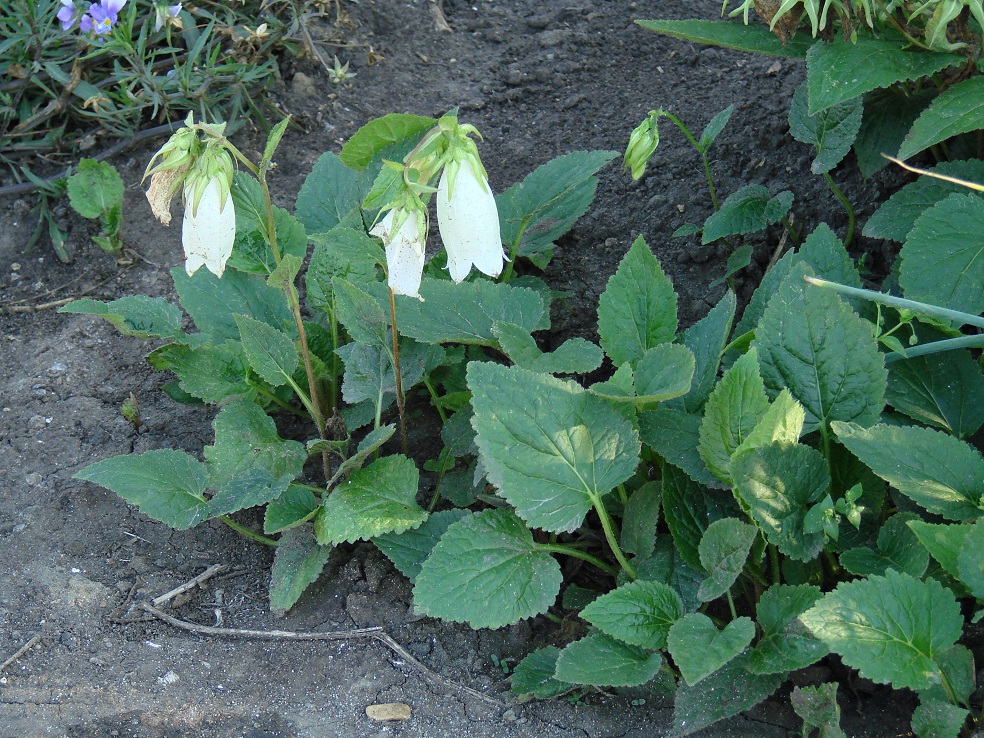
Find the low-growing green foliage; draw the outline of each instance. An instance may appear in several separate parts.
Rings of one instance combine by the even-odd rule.
[[[76,475],[115,491],[154,518],[181,529],[215,517],[276,548],[270,592],[271,608],[287,610],[319,574],[332,546],[370,540],[411,580],[417,612],[480,627],[500,627],[542,614],[580,617],[586,632],[567,646],[538,649],[515,666],[511,681],[516,694],[582,699],[584,687],[675,686],[674,735],[687,735],[753,706],[775,692],[791,673],[834,653],[864,676],[920,695],[913,726],[919,736],[957,736],[971,709],[976,676],[971,651],[961,643],[963,610],[984,604],[984,456],[966,441],[984,424],[979,334],[960,335],[960,325],[983,327],[984,283],[976,272],[980,228],[972,227],[979,198],[920,183],[919,198],[905,190],[884,206],[910,213],[900,273],[901,296],[867,291],[842,241],[823,223],[774,265],[737,322],[735,295],[728,290],[703,320],[681,330],[674,287],[644,239],[636,238],[605,287],[598,306],[598,345],[577,338],[543,353],[533,334],[549,327],[550,290],[534,276],[449,280],[440,256],[423,266],[417,295],[408,263],[393,260],[374,237],[381,213],[423,206],[435,161],[454,148],[433,148],[445,133],[467,148],[468,129],[455,120],[389,116],[366,125],[337,155],[323,154],[298,196],[295,214],[260,207],[268,201],[264,172],[283,127],[276,129],[255,179],[239,173],[231,189],[237,215],[235,246],[225,274],[173,272],[179,299],[198,330],[184,332],[182,310],[160,299],[82,300],[63,311],[103,316],[126,334],[165,340],[149,361],[177,375],[166,391],[176,400],[217,404],[215,444],[204,449],[204,461],[183,452],[160,450],[98,461]],[[547,163],[496,197],[501,245],[512,258],[544,266],[556,240],[590,207],[600,169],[614,152],[576,152]],[[423,465],[436,484],[428,504],[416,463],[405,454],[388,454],[397,430],[385,422],[402,393],[442,422],[443,451]],[[808,729],[841,736],[834,684],[794,691],[793,704]],[[284,440],[270,414],[283,411],[312,418],[318,436]],[[228,517],[250,507],[264,507],[263,535]],[[313,242],[304,315],[293,283]],[[567,579],[560,561],[577,557],[594,575]],[[815,135],[819,161],[836,137]],[[839,127],[849,117],[831,114],[818,125]],[[842,142],[817,171],[844,155]],[[603,365],[607,379],[585,382]],[[397,226],[381,235],[390,248]]]

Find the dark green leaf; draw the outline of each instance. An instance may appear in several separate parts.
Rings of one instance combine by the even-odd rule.
[[[836,697],[838,684],[834,683],[825,683],[816,686],[796,687],[791,695],[790,700],[795,712],[804,722],[804,730],[811,734],[814,728],[819,731],[819,738],[848,738],[840,727],[840,710]]]
[[[489,480],[499,488],[501,493],[532,526],[556,532],[573,530],[581,525],[588,510],[607,493],[634,473],[640,449],[638,435],[627,420],[603,400],[583,390],[575,384],[515,367],[509,368],[490,363],[473,362],[468,365],[468,385],[473,393],[476,439]]]
[[[602,633],[592,633],[562,650],[557,660],[555,677],[561,681],[598,686],[631,686],[643,684],[653,678],[662,667],[662,656],[625,643]]]
[[[699,544],[710,521],[704,491],[700,485],[675,468],[664,468],[662,496],[664,515],[678,553],[687,564],[699,572],[703,572],[699,551]]]
[[[804,432],[815,430],[833,420],[854,421],[863,424],[877,422],[883,407],[887,375],[883,355],[879,352],[870,323],[864,321],[833,292],[807,285],[802,277],[812,273],[807,265],[801,264],[792,268],[769,303],[758,325],[753,346],[757,346],[761,371],[766,387],[775,395],[785,386],[807,411]]]
[[[365,540],[389,533],[397,533],[420,526],[427,518],[427,512],[416,503],[419,475],[414,462],[401,454],[381,458],[351,474],[349,479],[334,489],[322,502],[322,508],[315,520],[315,531],[319,542],[335,544]]]
[[[863,234],[870,238],[880,238],[904,242],[919,216],[924,212],[953,193],[968,194],[967,187],[928,176],[923,176],[894,193],[869,219],[864,227]],[[976,160],[941,162],[927,171],[973,182],[984,182],[984,161]]]
[[[892,407],[919,422],[940,428],[961,439],[971,437],[984,423],[984,374],[979,363],[965,350],[954,350],[893,362],[890,366],[886,400]]]
[[[640,360],[647,350],[659,344],[672,341],[677,331],[677,298],[671,282],[665,275],[659,263],[643,239],[638,237],[611,278],[599,300],[598,313],[598,329],[602,347],[616,366]]]
[[[854,424],[834,423],[832,427],[842,443],[877,475],[927,510],[959,522],[977,519],[981,514],[981,500],[984,493],[984,457],[970,445],[940,432],[924,428],[877,425],[867,429]]]
[[[632,493],[627,502],[623,513],[620,545],[625,552],[647,559],[654,551],[656,535],[656,527],[658,523],[661,504],[661,486],[659,482],[647,482]]]
[[[209,403],[219,403],[232,397],[243,397],[247,399],[256,399],[256,385],[249,381],[249,366],[240,341],[229,340],[216,345],[209,344],[193,347],[175,343],[168,344],[153,352],[148,358],[148,362],[157,369],[169,369],[179,377],[180,388],[189,395]]]
[[[854,262],[844,247],[843,243],[826,223],[820,223],[799,248],[799,255],[813,270],[820,278],[853,287],[862,288],[861,279]]]
[[[981,128],[982,112],[984,112],[984,77],[971,77],[948,88],[939,95],[935,99],[917,119],[898,152],[898,158],[905,160],[925,149],[960,134],[975,131]]]
[[[961,634],[963,622],[958,603],[951,592],[932,579],[923,582],[890,569],[884,575],[842,584],[822,598],[820,602],[801,616],[803,623],[849,666],[858,669],[861,675],[881,683],[890,683],[896,688],[926,689],[939,679],[940,669],[936,659],[952,647]]]
[[[927,210],[918,218],[908,236],[900,254],[901,264],[899,279],[906,298],[977,315],[984,312],[984,198],[970,194],[953,194]]]
[[[916,709],[913,714],[911,723],[914,734],[919,738],[959,738],[962,729],[970,713],[966,710],[943,700],[921,700],[921,704]]]
[[[725,488],[707,469],[698,452],[699,432],[702,422],[701,416],[661,405],[655,410],[643,412],[639,416],[640,435],[645,444],[685,472],[692,479],[705,486],[716,488]]]
[[[415,610],[427,615],[470,624],[474,628],[497,628],[545,612],[554,602],[559,592],[562,578],[560,567],[550,554],[537,545],[522,520],[507,509],[492,509],[470,515],[451,525],[423,564],[414,587]]]
[[[884,574],[889,568],[918,578],[924,574],[929,562],[929,554],[906,523],[919,518],[912,513],[896,513],[885,522],[879,531],[876,549],[864,547],[850,549],[840,554],[839,562],[849,572],[858,576],[870,576],[874,574]]]
[[[784,44],[764,26],[747,26],[729,21],[679,20],[638,20],[637,23],[644,28],[675,38],[697,43],[712,45],[760,54],[800,59],[805,58],[812,41],[794,38]]]
[[[468,511],[460,509],[452,509],[431,514],[420,526],[398,533],[386,533],[373,538],[373,543],[388,557],[395,567],[413,583],[416,579],[424,562],[450,525],[469,515]]]
[[[885,88],[900,82],[929,77],[947,68],[965,62],[962,56],[905,49],[895,37],[878,38],[863,36],[848,41],[836,36],[831,42],[813,44],[807,55],[807,74],[809,94],[809,114],[815,114],[831,106],[850,101],[878,88]]]
[[[95,483],[112,491],[128,502],[135,505],[146,515],[179,530],[188,529],[207,518],[209,507],[204,495],[207,483],[206,466],[188,454],[173,450],[154,450],[140,454],[111,457],[90,465],[75,474],[73,478]]]
[[[241,272],[265,276],[276,268],[277,262],[272,248],[268,245],[266,200],[260,184],[249,175],[241,174],[236,178],[232,193],[237,219],[237,230],[235,248],[226,265]],[[305,229],[295,217],[282,208],[274,207],[273,214],[278,250],[281,257],[292,256],[302,261],[306,254],[308,241]]]
[[[701,584],[698,596],[704,602],[713,600],[723,595],[729,590],[741,573],[747,560],[757,533],[756,528],[735,518],[723,518],[711,523],[704,532],[698,548],[701,564],[708,577]]]
[[[354,341],[373,347],[387,347],[391,341],[389,316],[378,300],[363,289],[369,285],[357,285],[340,277],[335,277],[332,282],[338,318]]]
[[[332,549],[330,546],[319,545],[309,525],[288,530],[280,539],[276,549],[272,568],[269,594],[271,610],[282,613],[290,609],[297,601],[308,586],[318,579]]]
[[[802,561],[808,561],[816,557],[824,547],[823,533],[806,533],[804,529],[805,516],[814,505],[828,493],[830,478],[827,462],[819,452],[807,446],[774,443],[744,452],[733,458],[732,471],[735,485],[734,492],[750,515],[761,527],[769,541],[775,545],[786,555]]]
[[[909,95],[898,89],[891,88],[872,91],[864,97],[864,110],[861,127],[854,143],[854,149],[862,176],[867,179],[890,163],[883,154],[894,155],[899,149],[905,137],[918,117],[936,94],[932,89]]]
[[[689,412],[698,412],[714,387],[721,361],[721,357],[733,324],[736,306],[735,293],[729,290],[713,309],[702,319],[681,334],[680,342],[694,353],[696,363],[693,384],[690,392],[680,399],[670,403]]]
[[[637,564],[638,581],[647,581],[663,583],[669,586],[680,596],[685,612],[695,611],[702,604],[696,596],[703,577],[702,573],[688,565],[681,556],[671,536],[662,534],[657,536],[656,546],[653,556]]]
[[[959,556],[964,547],[964,543],[972,526],[968,524],[932,524],[911,519],[907,524],[930,554],[942,567],[948,573],[955,578],[959,578],[958,563]]]
[[[550,353],[542,353],[529,331],[512,323],[494,323],[492,329],[493,333],[503,350],[515,364],[539,373],[556,374],[583,374],[596,370],[601,364],[604,357],[601,349],[596,345],[580,338],[569,339],[554,351]]]
[[[699,143],[698,147],[701,151],[706,153],[710,148],[713,143],[727,125],[735,109],[735,105],[732,104],[714,116],[704,129],[699,139]]]
[[[611,637],[652,650],[661,650],[665,648],[667,635],[672,625],[684,615],[684,607],[679,595],[666,584],[650,581],[636,581],[624,585],[594,600],[580,612],[581,617]]]
[[[363,230],[339,227],[325,233],[314,234],[311,239],[315,246],[305,278],[308,303],[326,312],[334,312],[335,290],[332,280],[338,277],[356,285],[376,280],[378,265],[386,258],[378,241],[368,236]]]
[[[957,572],[960,582],[966,585],[971,594],[980,601],[984,601],[984,521],[978,520],[971,528],[965,537],[957,558]]]
[[[548,699],[564,694],[573,688],[572,684],[560,681],[554,678],[556,667],[557,659],[561,652],[560,648],[549,646],[535,651],[524,658],[516,667],[511,678],[511,691],[517,695],[531,695],[538,699]]]
[[[708,616],[698,613],[691,613],[676,621],[670,629],[668,636],[668,649],[687,684],[693,686],[712,674],[740,654],[751,642],[755,634],[754,622],[745,616],[730,621],[723,630],[719,630]]]
[[[115,168],[107,162],[81,158],[74,174],[67,179],[67,191],[71,206],[83,217],[91,219],[100,218],[122,202],[124,194],[124,182]]]
[[[813,664],[829,652],[827,646],[812,636],[797,618],[818,601],[822,595],[819,587],[804,584],[795,586],[773,585],[762,596],[756,606],[756,616],[763,635],[749,654],[748,670],[757,674],[782,674],[800,669]]]
[[[721,205],[720,209],[708,218],[705,223],[702,235],[702,243],[707,244],[732,235],[743,235],[759,231],[776,222],[786,215],[791,206],[793,198],[792,193],[785,191],[773,197],[767,188],[761,185],[747,185],[729,196]]]
[[[264,524],[264,533],[269,534],[278,533],[306,522],[314,516],[319,506],[318,498],[308,488],[298,485],[291,485],[282,495],[268,504],[265,511]]]
[[[318,160],[299,191],[295,205],[296,215],[309,234],[323,233],[332,230],[358,211],[372,183],[371,171],[360,172],[345,165],[337,155],[326,151]]]
[[[263,380],[275,387],[286,384],[298,366],[299,359],[297,350],[291,337],[276,328],[245,315],[235,315],[235,320],[240,330],[243,349],[252,368]]]
[[[840,163],[850,150],[856,138],[861,125],[863,110],[862,99],[858,97],[835,105],[828,106],[813,115],[809,112],[806,85],[797,89],[792,101],[789,115],[790,133],[796,140],[815,147],[816,156],[810,168],[816,175],[828,172]]]
[[[547,254],[557,239],[571,229],[576,221],[586,212],[593,200],[598,181],[594,174],[619,154],[614,151],[576,151],[556,158],[539,167],[496,198],[501,228],[501,236],[508,249],[520,238],[517,255],[532,258],[543,269],[548,260],[534,259],[538,255]]]

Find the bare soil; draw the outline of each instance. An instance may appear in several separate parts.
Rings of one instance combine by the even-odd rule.
[[[129,150],[114,161],[127,179],[125,236],[132,262],[120,265],[89,242],[94,226],[63,209],[75,262],[64,266],[47,246],[24,250],[33,227],[31,195],[0,201],[0,663],[38,635],[32,647],[0,671],[0,738],[47,736],[382,738],[388,736],[507,738],[661,736],[670,730],[672,698],[651,692],[589,693],[581,701],[515,702],[503,670],[540,645],[564,642],[565,633],[540,620],[480,632],[414,615],[409,582],[370,544],[336,550],[320,580],[284,619],[270,614],[266,599],[271,553],[217,522],[179,533],[148,519],[104,489],[71,479],[81,467],[108,456],[168,447],[196,453],[212,441],[214,409],[176,405],[160,391],[166,379],[143,361],[156,343],[125,338],[99,319],[59,314],[48,304],[82,295],[108,300],[137,293],[176,299],[168,270],[181,263],[180,230],[154,223],[138,182],[153,148]],[[316,59],[288,63],[274,100],[303,127],[287,133],[271,181],[280,205],[289,208],[318,155],[339,145],[370,118],[396,111],[437,116],[456,106],[486,137],[481,150],[495,191],[501,191],[543,162],[577,149],[623,149],[631,129],[652,107],[668,107],[698,133],[714,113],[733,103],[738,109],[714,150],[713,170],[722,198],[747,183],[794,191],[796,220],[808,230],[825,220],[843,235],[846,218],[824,183],[809,172],[811,152],[787,136],[788,102],[805,74],[801,64],[686,44],[653,35],[632,23],[639,18],[715,17],[719,0],[443,0],[451,32],[437,30],[429,0],[344,2],[348,48],[321,46],[323,54],[350,61],[355,77],[335,86]],[[596,300],[633,239],[643,235],[680,291],[681,321],[692,324],[720,299],[724,288],[707,286],[724,272],[725,251],[669,235],[685,221],[701,222],[711,211],[699,159],[679,133],[666,123],[660,148],[643,180],[634,184],[614,163],[603,171],[595,205],[562,242],[544,277],[553,287],[571,294],[545,343],[576,335],[594,337]],[[231,567],[169,611],[184,620],[236,628],[319,631],[381,626],[429,669],[492,700],[479,699],[435,681],[377,641],[279,642],[196,635],[153,620],[125,623],[129,604],[158,596],[215,564]],[[843,685],[844,728],[856,736],[907,736],[911,700],[870,685]],[[701,735],[776,738],[800,734],[786,688],[750,713],[715,726]],[[851,159],[834,174],[864,220],[901,179],[893,173],[862,182]],[[739,297],[747,300],[778,242],[778,231],[756,237],[756,262],[738,281]],[[408,721],[385,724],[366,717],[367,705],[406,702],[413,713]],[[137,433],[119,412],[131,391],[138,397],[145,424]],[[314,39],[339,37],[330,17],[309,23]],[[244,129],[235,140],[248,153],[262,148],[263,135]],[[876,266],[886,262],[881,244],[861,241]],[[365,45],[384,58],[368,67]],[[822,667],[802,679],[822,680],[830,674]]]

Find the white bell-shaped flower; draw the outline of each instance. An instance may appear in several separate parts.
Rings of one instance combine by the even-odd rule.
[[[387,264],[388,284],[394,293],[421,299],[419,292],[425,260],[425,238],[422,228],[423,214],[394,207],[369,232],[381,238],[384,244]]]
[[[484,274],[495,277],[501,273],[504,260],[498,215],[495,200],[486,178],[477,172],[474,164],[467,159],[458,165],[452,162],[442,172],[437,192],[437,213],[440,232],[448,257],[448,269],[453,280],[457,283],[465,279],[473,265]]]
[[[190,277],[203,265],[218,277],[222,276],[227,261],[232,253],[236,232],[236,218],[232,197],[227,191],[224,197],[219,177],[213,177],[205,186],[196,201],[194,180],[189,180],[185,187],[184,194],[186,206],[183,221],[182,234],[186,271]]]

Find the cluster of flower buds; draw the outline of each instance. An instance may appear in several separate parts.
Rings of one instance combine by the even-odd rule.
[[[212,125],[194,122],[190,113],[184,127],[176,132],[151,160],[143,177],[152,178],[146,196],[156,217],[166,226],[171,222],[170,204],[178,192],[182,193],[185,208],[182,231],[186,271],[191,276],[203,265],[220,278],[232,252],[236,230],[236,220],[231,191],[234,172],[232,159],[224,133],[225,124]]]
[[[473,136],[481,137],[474,126],[459,123],[455,116],[444,116],[405,159],[403,165],[390,164],[390,170],[402,176],[394,187],[397,193],[381,210],[381,218],[370,232],[383,240],[386,249],[388,284],[395,293],[419,298],[428,226],[425,198],[436,192],[439,230],[447,253],[449,273],[456,283],[465,279],[473,266],[483,273],[495,277],[502,272],[504,257],[497,208]],[[438,172],[442,172],[436,191],[431,185]]]

